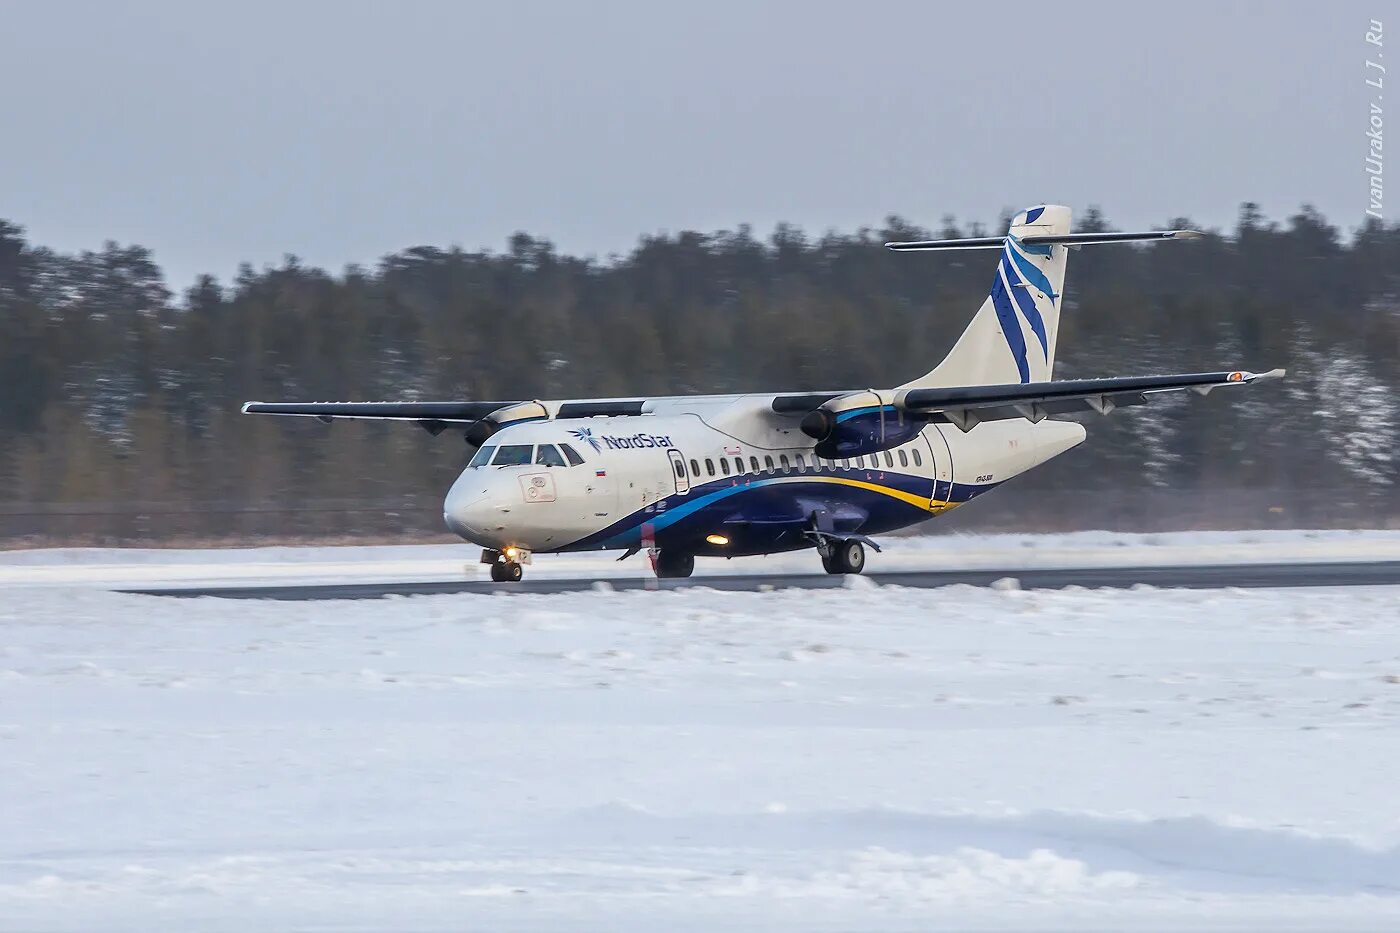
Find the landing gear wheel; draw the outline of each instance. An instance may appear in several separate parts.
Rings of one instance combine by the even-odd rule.
[[[512,561],[498,561],[491,565],[491,579],[496,582],[519,582],[523,576],[523,568],[520,563]]]
[[[841,541],[834,545],[831,556],[822,558],[823,566],[827,573],[834,574],[858,574],[863,571],[865,564],[864,548],[860,541],[850,539]]]
[[[694,554],[682,553],[663,549],[656,555],[655,570],[658,578],[681,578],[688,577],[692,574],[694,567]]]

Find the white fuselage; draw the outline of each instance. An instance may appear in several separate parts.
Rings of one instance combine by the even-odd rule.
[[[716,397],[682,411],[667,411],[664,403],[642,416],[544,420],[509,425],[492,436],[449,491],[444,504],[445,521],[455,533],[488,549],[516,547],[538,552],[638,547],[659,539],[698,554],[762,553],[810,545],[799,532],[813,511],[826,510],[843,532],[882,533],[938,514],[1079,444],[1086,434],[1078,423],[1015,419],[983,423],[965,433],[950,424],[930,424],[906,444],[872,455],[833,461],[816,458],[813,442],[791,420],[772,415],[768,395]],[[705,542],[712,534],[727,539],[723,546]]]

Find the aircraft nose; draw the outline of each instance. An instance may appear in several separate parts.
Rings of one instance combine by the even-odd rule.
[[[478,471],[468,470],[455,482],[444,501],[444,521],[450,531],[467,540],[486,546],[493,546],[499,533],[503,531],[511,507],[502,499],[489,476],[475,475]]]

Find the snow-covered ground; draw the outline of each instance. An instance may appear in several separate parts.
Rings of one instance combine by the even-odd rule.
[[[1162,591],[903,589],[854,580],[848,589],[731,594],[705,590],[443,596],[319,603],[163,599],[28,582],[0,587],[0,930],[499,929],[835,929],[1221,927],[1244,929],[1400,929],[1400,588]]]
[[[180,586],[213,583],[392,581],[454,580],[487,577],[487,568],[479,563],[480,549],[464,544],[405,546],[274,547],[227,549],[43,549],[0,552],[0,585]],[[1089,532],[1049,535],[946,535],[880,539],[885,553],[868,556],[871,572],[934,569],[998,569],[1258,563],[1293,561],[1400,560],[1400,531],[1257,531],[1136,534]],[[651,574],[647,561],[639,556],[619,564],[617,552],[540,556],[527,572],[528,578],[591,576],[623,577]],[[732,560],[700,559],[695,574],[744,573],[822,573],[814,552],[804,552]]]

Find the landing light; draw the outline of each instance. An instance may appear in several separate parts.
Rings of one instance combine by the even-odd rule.
[[[503,553],[506,558],[513,561],[519,553],[517,548],[513,546],[509,546],[504,549]]]
[[[706,537],[706,541],[710,544],[718,546],[723,546],[728,544],[729,540],[726,536],[718,534],[711,534]]]

